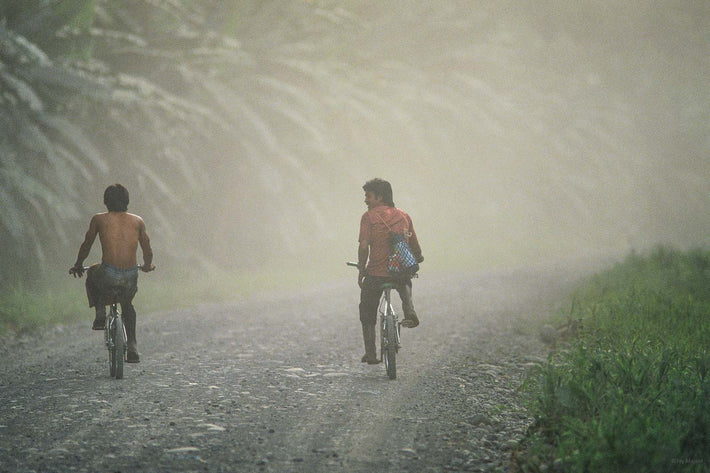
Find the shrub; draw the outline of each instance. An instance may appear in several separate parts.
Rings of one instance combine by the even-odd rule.
[[[551,355],[548,360],[528,381],[531,409],[536,420],[523,443],[524,454],[518,464],[521,471],[543,471],[551,466],[571,472],[627,472],[708,471],[710,464],[710,412],[707,408],[710,397],[710,326],[710,252],[699,250],[682,252],[661,246],[645,257],[633,253],[622,263],[590,279],[576,294],[571,316],[581,321],[580,336],[565,349]]]

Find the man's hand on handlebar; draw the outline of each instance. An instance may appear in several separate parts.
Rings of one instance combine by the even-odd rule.
[[[358,277],[358,285],[361,289],[363,287],[363,283],[366,276],[365,265],[365,263],[346,262],[346,265],[358,268],[359,272]]]
[[[81,278],[86,270],[87,268],[80,264],[76,264],[70,268],[68,273],[76,277]],[[144,272],[149,272],[154,271],[157,267],[153,264],[148,265],[139,265],[139,268]]]
[[[76,278],[76,277],[80,278],[83,276],[84,272],[84,268],[82,264],[76,264],[70,268],[68,273],[72,275]]]

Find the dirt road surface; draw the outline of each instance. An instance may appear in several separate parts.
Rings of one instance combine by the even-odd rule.
[[[507,471],[511,451],[531,420],[522,408],[519,388],[525,373],[546,356],[547,347],[518,320],[535,320],[551,312],[575,278],[568,269],[544,270],[539,268],[486,274],[451,276],[422,274],[414,283],[414,298],[422,324],[414,329],[402,329],[403,347],[399,354],[397,380],[387,379],[383,364],[370,366],[359,362],[363,352],[357,309],[359,292],[354,279],[294,294],[265,295],[228,306],[209,306],[142,316],[139,307],[138,338],[141,363],[126,365],[124,380],[109,379],[102,332],[90,331],[91,311],[84,323],[47,330],[28,336],[3,339],[0,344],[0,472],[384,472]]]

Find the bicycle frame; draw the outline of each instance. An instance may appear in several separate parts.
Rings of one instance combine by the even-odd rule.
[[[380,306],[378,312],[379,312],[380,324],[385,330],[388,323],[391,323],[397,328],[395,341],[397,350],[400,348],[400,326],[397,314],[391,302],[391,292],[394,287],[390,284],[386,284],[383,290],[383,294],[381,298]]]

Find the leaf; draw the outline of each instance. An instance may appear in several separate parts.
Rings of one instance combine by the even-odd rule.
[[[10,74],[4,68],[0,70],[0,80],[2,81],[3,89],[7,90],[9,93],[13,93],[20,103],[34,112],[39,112],[43,110],[44,106],[43,102],[33,89],[26,81]]]
[[[58,116],[42,115],[37,119],[45,126],[57,132],[58,138],[72,149],[84,156],[96,169],[100,173],[104,173],[108,172],[109,168],[108,162],[102,157],[102,153],[86,135],[78,125],[72,123],[66,119]],[[66,153],[65,158],[75,166],[80,169],[85,177],[89,177],[91,175],[86,168],[82,167],[80,163],[74,155],[70,153]]]

